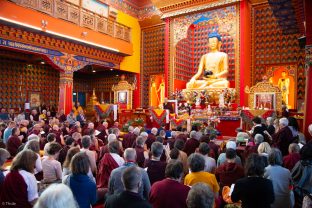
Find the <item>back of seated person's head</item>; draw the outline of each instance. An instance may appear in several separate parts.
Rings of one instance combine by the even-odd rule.
[[[245,143],[245,139],[250,139],[249,135],[247,134],[249,133],[243,132],[238,132],[236,138],[236,140],[240,141],[244,141]]]
[[[117,128],[113,128],[112,131],[112,133],[116,135],[116,137],[118,137],[120,132],[121,131]]]
[[[268,160],[269,164],[273,166],[276,165],[277,165],[281,166],[283,162],[283,159],[282,154],[280,150],[276,148],[272,148],[270,152],[269,151]]]
[[[279,125],[282,127],[288,126],[289,122],[287,118],[283,117],[284,118],[279,119]]]
[[[197,183],[191,187],[191,189],[188,194],[186,202],[187,202],[187,207],[190,208],[213,208],[214,206],[214,194],[210,187],[207,184],[203,183]]]
[[[197,138],[197,132],[193,130],[190,132],[190,138],[198,139]]]
[[[38,154],[39,154],[40,150],[40,145],[38,141],[36,140],[32,140],[28,141],[24,147],[24,149],[28,149],[33,151]]]
[[[235,150],[236,150],[236,142],[229,140],[226,144],[226,149],[231,148]]]
[[[199,172],[204,170],[205,166],[205,161],[204,157],[200,154],[196,153],[192,153],[188,158],[187,162],[189,167],[192,173],[193,172]]]
[[[108,149],[110,153],[114,153],[118,154],[120,149],[120,146],[119,141],[115,140],[108,143]]]
[[[199,148],[199,153],[203,155],[208,155],[210,151],[210,148],[208,144],[204,142],[202,143],[200,143]]]
[[[89,171],[90,167],[90,162],[88,157],[86,153],[84,152],[79,152],[74,155],[71,160],[70,167],[72,174],[80,174],[87,175]]]
[[[124,185],[125,189],[126,190],[133,191],[133,190],[137,191],[138,188],[140,183],[141,183],[142,177],[141,171],[138,167],[134,166],[132,166],[127,168],[126,169],[122,175],[122,181]]]
[[[236,151],[234,149],[230,148],[229,148],[227,149],[226,150],[226,159],[231,160],[235,160],[236,156]]]
[[[288,148],[289,153],[299,153],[300,149],[300,146],[296,143],[291,143],[289,146],[289,150]]]
[[[66,136],[65,139],[65,144],[68,146],[72,145],[74,143],[74,139],[70,136]]]
[[[9,128],[12,128],[16,126],[16,122],[12,121],[10,121],[8,125]]]
[[[136,145],[143,147],[145,142],[144,138],[142,136],[138,136],[136,139]]]
[[[254,141],[256,145],[258,145],[264,141],[264,138],[262,134],[256,134],[254,138]]]
[[[158,143],[163,143],[164,141],[163,137],[161,136],[157,136],[155,141],[160,142]]]
[[[205,134],[206,135],[202,135],[199,141],[201,142],[199,143],[207,143],[207,145],[210,141],[210,139],[209,135]]]
[[[53,133],[49,133],[47,136],[47,141],[50,142],[54,142],[56,139],[56,135]]]
[[[67,185],[61,184],[51,184],[48,188],[44,190],[38,199],[35,205],[34,204],[34,208],[58,208],[62,207],[71,208],[77,208],[78,206],[71,190]]]
[[[250,154],[246,161],[245,166],[245,175],[248,176],[258,176],[262,177],[264,173],[265,164],[263,159],[257,154],[254,153]]]
[[[266,142],[262,142],[258,147],[257,152],[258,150],[259,155],[260,154],[264,153],[269,154],[269,153],[271,149],[270,145],[268,145],[270,144]]]
[[[253,122],[256,124],[261,124],[261,118],[257,116],[253,118],[252,121]]]
[[[10,170],[24,170],[28,172],[33,173],[34,171],[35,163],[38,157],[36,153],[31,150],[23,150],[16,155],[13,160],[12,163]]]
[[[178,132],[176,131],[171,131],[171,137],[174,138],[178,135]]]
[[[312,142],[310,141],[301,148],[299,154],[300,152],[300,156],[301,160],[312,160]]]
[[[124,159],[128,162],[135,162],[136,160],[136,153],[135,149],[131,148],[127,148],[124,152]]]
[[[108,143],[113,141],[116,140],[117,140],[117,138],[115,134],[109,134],[107,140],[108,138]]]
[[[27,141],[35,140],[39,142],[40,140],[39,136],[35,134],[32,134],[27,137]]]
[[[172,148],[169,154],[170,158],[175,160],[179,158],[180,153],[178,149],[177,148],[173,148],[173,150]]]
[[[52,144],[51,142],[47,150],[47,154],[52,156],[55,155],[60,152],[61,148],[62,148],[60,144],[56,142],[52,142]]]
[[[154,142],[153,144],[152,142],[151,149],[152,156],[153,156],[157,158],[158,158],[162,155],[163,151],[164,147],[163,149],[163,144],[159,142]]]
[[[67,152],[67,154],[65,160],[63,164],[63,169],[64,167],[69,168],[72,157],[76,154],[80,152],[80,151],[79,147],[71,147]]]
[[[72,138],[76,141],[82,138],[81,134],[78,132],[76,132],[72,134]]]
[[[217,137],[217,135],[215,134],[210,134],[209,137],[210,140],[215,140]]]
[[[86,149],[88,149],[90,147],[91,143],[91,137],[88,135],[84,135],[82,138],[81,143],[82,147]]]
[[[129,126],[128,128],[128,132],[133,132],[134,131],[134,127],[133,126]]]
[[[177,139],[174,144],[174,147],[178,149],[179,150],[183,150],[185,142],[184,144],[184,141],[181,139]]]
[[[165,138],[166,134],[166,131],[165,130],[162,130],[159,132],[159,136]]]
[[[183,165],[181,161],[175,160],[174,161],[170,161],[167,165],[165,171],[165,176],[166,178],[177,179],[181,179],[181,178],[183,174]]]
[[[19,136],[16,134],[19,134],[19,128],[18,127],[14,127],[12,130],[11,135],[15,136],[15,135]]]
[[[140,129],[137,127],[133,129],[133,133],[138,136],[139,134],[140,136]],[[130,128],[130,127],[129,126],[129,128]]]
[[[0,148],[0,168],[2,167],[5,162],[6,162],[9,157],[10,159],[10,154],[6,149],[2,148]]]
[[[151,131],[152,134],[157,135],[158,129],[156,128],[152,128]]]
[[[141,132],[140,135],[141,136],[145,138],[149,137],[148,136],[147,132]]]

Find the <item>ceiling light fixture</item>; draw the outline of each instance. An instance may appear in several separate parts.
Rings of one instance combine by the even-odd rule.
[[[95,73],[97,71],[94,70],[91,72]]]
[[[41,61],[40,64],[45,64],[45,62],[43,61]]]

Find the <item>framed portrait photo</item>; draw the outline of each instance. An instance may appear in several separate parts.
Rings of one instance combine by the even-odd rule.
[[[275,109],[275,93],[255,93],[255,97],[254,100],[255,100],[254,104],[254,108],[257,109]]]
[[[35,107],[39,107],[40,105],[40,92],[30,92],[29,95],[29,100],[30,106],[31,108]]]
[[[118,103],[125,104],[129,103],[128,102],[128,96],[127,98],[128,94],[128,91],[118,91]]]

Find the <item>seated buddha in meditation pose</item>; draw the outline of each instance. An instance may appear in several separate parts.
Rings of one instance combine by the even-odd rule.
[[[201,57],[200,63],[198,68],[198,72],[193,76],[186,86],[187,89],[197,89],[220,88],[229,88],[229,81],[227,80],[228,68],[228,54],[219,51],[221,46],[221,36],[216,32],[209,34],[208,44],[210,51],[206,54]],[[202,76],[203,75],[202,79],[198,79]]]

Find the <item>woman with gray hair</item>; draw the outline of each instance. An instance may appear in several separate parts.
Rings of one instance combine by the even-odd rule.
[[[265,169],[264,177],[271,180],[273,184],[274,193],[275,197],[275,200],[273,204],[271,204],[271,208],[287,208],[292,207],[291,204],[291,196],[289,187],[291,184],[291,175],[289,170],[285,168],[282,167],[282,155],[280,150],[275,148],[272,148],[270,152],[268,157],[269,165]]]
[[[24,147],[24,150],[27,149],[31,150],[35,152],[37,156],[37,159],[35,165],[35,169],[34,173],[36,174],[42,171],[42,164],[40,154],[40,146],[39,141],[35,140],[31,140],[29,141],[28,141]]]
[[[69,187],[63,184],[52,184],[42,193],[35,205],[34,208],[57,208],[61,207],[72,208],[77,208],[78,206],[75,200],[72,192]]]
[[[188,194],[186,202],[187,202],[187,207],[190,208],[213,208],[214,206],[214,195],[210,187],[204,183],[198,183],[193,186],[192,187]]]

